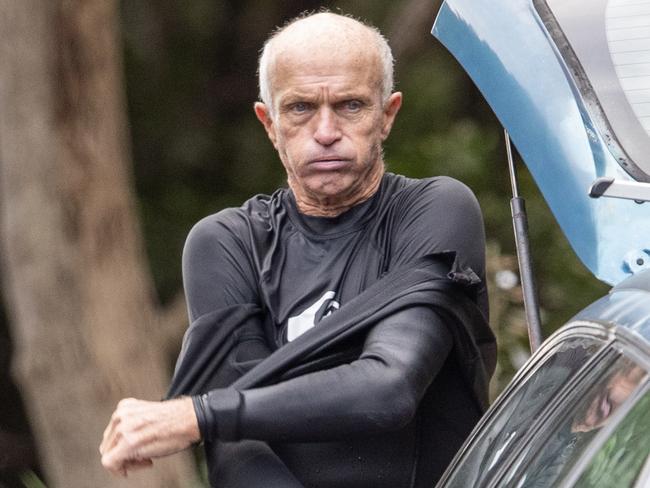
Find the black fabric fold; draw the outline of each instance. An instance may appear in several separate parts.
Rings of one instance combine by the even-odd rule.
[[[206,392],[214,388],[228,386],[232,381],[232,374],[223,375],[223,365],[228,355],[236,343],[235,338],[238,331],[250,321],[255,319],[262,314],[261,308],[254,304],[247,303],[223,308],[201,316],[190,325],[184,337],[183,344],[171,383],[165,398],[169,399],[182,395],[193,395]]]

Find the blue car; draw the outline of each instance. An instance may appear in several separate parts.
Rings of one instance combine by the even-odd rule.
[[[595,277],[613,286],[608,294],[583,310],[543,343],[485,415],[439,482],[438,487],[650,487],[650,227],[650,0],[445,0],[431,32],[446,46],[473,80],[509,134],[576,254]]]

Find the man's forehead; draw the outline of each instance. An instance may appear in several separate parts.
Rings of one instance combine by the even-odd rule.
[[[319,74],[324,75],[355,71],[365,71],[380,69],[379,57],[370,50],[357,47],[340,48],[340,46],[323,46],[317,44],[313,46],[306,45],[294,46],[287,49],[283,49],[276,53],[274,65],[278,72],[290,72],[294,74]]]
[[[328,17],[333,14],[320,14],[300,21],[290,26],[273,40],[273,54],[269,73],[273,81],[290,76],[335,76],[339,74],[356,74],[357,80],[374,84],[381,81],[381,62],[376,39],[369,28],[351,19],[339,16]],[[322,21],[313,21],[313,17],[322,18]]]
[[[381,88],[381,71],[379,63],[376,58],[365,53],[356,54],[348,52],[338,55],[328,52],[311,52],[304,56],[298,56],[295,52],[279,56],[271,73],[271,83],[273,91],[279,96],[302,93],[306,95],[325,87],[341,96],[346,93],[366,96],[376,91],[379,95]]]

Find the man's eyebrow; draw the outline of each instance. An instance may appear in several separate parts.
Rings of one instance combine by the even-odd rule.
[[[352,100],[357,100],[366,104],[372,102],[372,96],[370,93],[351,92],[347,93],[342,93],[337,95],[334,100],[338,102],[342,102]]]
[[[311,91],[307,90],[303,90],[291,89],[293,90],[288,90],[281,94],[279,98],[283,101],[286,100],[307,99],[311,99],[316,98],[320,95]]]
[[[290,94],[292,95],[287,95],[280,98],[278,102],[280,107],[286,107],[299,102],[313,103],[317,99],[313,95],[299,94]]]
[[[330,96],[330,100],[336,103],[352,100],[358,100],[365,103],[370,103],[372,99],[372,94],[365,92],[353,90],[336,93]],[[286,105],[298,102],[312,102],[321,98],[318,94],[306,92],[295,92],[281,96],[279,100],[280,105]]]

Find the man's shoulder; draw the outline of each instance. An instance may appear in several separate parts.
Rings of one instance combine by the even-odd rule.
[[[435,176],[423,178],[412,178],[387,172],[387,193],[389,197],[397,202],[403,201],[407,205],[416,201],[421,203],[432,202],[437,204],[444,203],[447,205],[476,206],[477,204],[476,197],[470,188],[462,182],[452,177],[446,176]]]
[[[248,225],[252,221],[265,220],[280,207],[284,204],[286,189],[279,189],[270,195],[266,194],[259,194],[252,197],[247,200],[239,207],[227,207],[216,212],[201,219],[195,226],[204,227],[225,227],[235,230],[240,227]]]
[[[271,195],[259,194],[248,199],[240,207],[230,207],[222,209],[199,220],[192,228],[188,236],[188,240],[195,239],[226,239],[230,237],[242,237],[248,234],[252,228],[260,226],[264,227],[271,215],[283,203],[285,189],[279,189]]]

